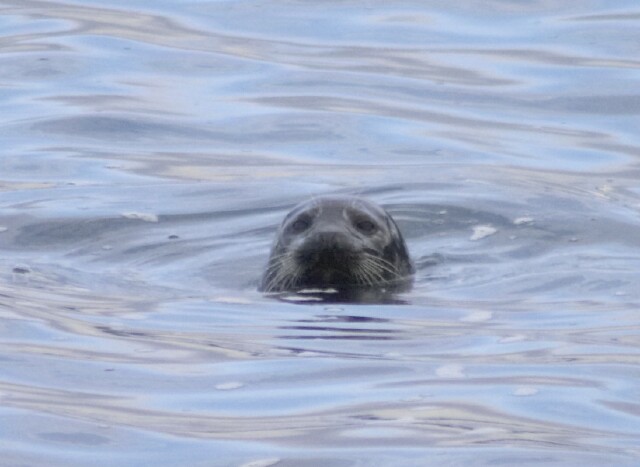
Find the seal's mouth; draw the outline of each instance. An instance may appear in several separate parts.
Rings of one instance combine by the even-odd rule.
[[[329,268],[316,268],[307,270],[303,275],[303,280],[302,282],[308,286],[319,287],[335,287],[340,288],[345,286],[356,285],[359,283],[350,272],[341,269]]]
[[[300,250],[296,256],[297,263],[302,271],[302,283],[308,286],[339,287],[343,286],[354,285],[359,282],[354,274],[355,268],[359,262],[360,255],[356,252],[349,249],[334,247],[325,247],[323,248],[309,248]]]

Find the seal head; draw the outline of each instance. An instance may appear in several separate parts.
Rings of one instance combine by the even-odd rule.
[[[316,198],[298,205],[286,216],[279,229],[259,290],[269,293],[276,292],[297,292],[311,289],[322,290],[331,289],[338,292],[366,289],[401,291],[410,287],[414,270],[405,242],[395,222],[383,208],[365,199],[348,196],[326,196]]]

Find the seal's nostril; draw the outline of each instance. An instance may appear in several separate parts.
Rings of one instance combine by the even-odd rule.
[[[349,237],[342,232],[334,231],[324,231],[322,232],[317,232],[309,238],[308,243],[317,245],[320,248],[347,248],[350,244]]]
[[[318,234],[318,239],[323,242],[326,243],[335,243],[339,241],[339,238],[340,234],[336,232],[322,232]]]

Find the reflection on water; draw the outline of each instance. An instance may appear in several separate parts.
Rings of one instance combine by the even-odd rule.
[[[638,6],[630,1],[529,2],[471,1],[456,6],[435,2],[229,2],[64,1],[8,0],[0,3],[0,134],[4,150],[0,157],[0,405],[3,465],[321,465],[538,464],[637,465],[639,460],[640,292],[640,191],[638,187]],[[277,224],[294,203],[320,193],[350,193],[369,197],[386,206],[400,225],[418,267],[414,289],[386,303],[349,304],[267,298],[255,291]]]

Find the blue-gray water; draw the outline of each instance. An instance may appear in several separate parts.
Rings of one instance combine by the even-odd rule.
[[[244,0],[196,1],[0,0],[0,466],[212,466],[636,465],[640,464],[640,9],[637,0],[330,1]],[[356,193],[385,205],[401,226],[418,267],[415,290],[402,296],[405,305],[285,304],[254,291],[277,225],[293,203],[322,193]]]

